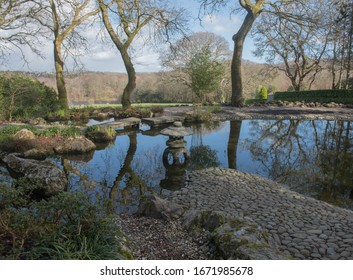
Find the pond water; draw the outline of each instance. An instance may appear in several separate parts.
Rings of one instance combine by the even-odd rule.
[[[193,135],[184,137],[189,156],[186,160],[183,156],[173,158],[166,144],[168,137],[159,134],[160,130],[151,129],[147,126],[142,126],[137,130],[119,131],[115,141],[98,149],[93,153],[80,158],[62,159],[52,159],[69,174],[70,182],[69,191],[85,191],[100,201],[105,201],[112,210],[119,213],[136,211],[141,197],[153,191],[162,194],[167,194],[184,186],[185,178],[190,171],[210,167],[222,167],[231,168],[263,176],[284,184],[289,188],[300,193],[346,208],[353,209],[353,123],[342,121],[261,120],[251,120],[247,121],[230,121],[190,126]]]
[[[152,192],[164,194],[180,189],[184,186],[186,176],[190,171],[210,167],[221,167],[230,168],[263,176],[284,184],[290,189],[326,202],[353,210],[353,123],[344,121],[261,120],[247,120],[211,123],[190,126],[193,135],[184,137],[189,157],[185,160],[181,149],[180,156],[173,157],[173,151],[167,148],[166,142],[169,138],[160,134],[161,129],[152,129],[148,126],[142,126],[138,129],[118,131],[118,135],[114,142],[100,146],[93,153],[78,157],[62,158],[51,158],[57,165],[64,169],[69,178],[69,191],[81,191],[89,193],[94,201],[103,202],[114,211],[118,213],[128,212],[132,213],[136,211],[141,197]],[[5,167],[1,167],[0,180],[5,180]]]

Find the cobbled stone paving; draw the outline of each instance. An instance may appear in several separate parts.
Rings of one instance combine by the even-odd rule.
[[[185,188],[173,194],[172,200],[186,208],[200,210],[212,210],[225,211],[230,218],[250,218],[271,234],[276,242],[279,250],[295,259],[353,259],[353,211],[346,210],[296,193],[275,182],[258,176],[229,169],[214,168],[191,173]]]

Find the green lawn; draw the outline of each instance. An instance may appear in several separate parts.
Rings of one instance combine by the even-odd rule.
[[[192,103],[135,103],[131,106],[138,108],[160,107],[166,107],[185,106],[192,106]],[[97,108],[97,109],[101,108],[105,108],[109,107],[114,108],[120,108],[123,106],[120,104],[91,104],[89,105],[82,105],[72,106],[69,108],[76,109],[80,109],[88,107],[89,108]]]

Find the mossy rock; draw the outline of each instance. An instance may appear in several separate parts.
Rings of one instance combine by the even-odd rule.
[[[198,231],[204,229],[205,229],[211,232],[225,223],[226,219],[225,215],[223,212],[219,211],[205,211],[191,210],[187,212],[186,212],[183,217],[183,225],[187,230],[192,231]]]
[[[269,243],[264,234],[266,231],[254,223],[244,220],[233,220],[224,224],[216,229],[212,234],[212,239],[216,247],[218,253],[222,258],[227,259],[257,260],[263,260],[274,259],[278,260],[283,259],[289,259],[290,257],[280,253],[274,245]]]
[[[54,151],[59,154],[80,154],[89,152],[95,149],[95,147],[96,147],[94,143],[88,139],[84,137],[77,137],[79,138],[66,139],[63,145],[60,145],[54,148]]]
[[[111,127],[103,127],[95,126],[91,126],[89,127],[88,127],[85,133],[85,136],[94,142],[100,143],[109,142],[114,140],[116,136],[116,131]]]

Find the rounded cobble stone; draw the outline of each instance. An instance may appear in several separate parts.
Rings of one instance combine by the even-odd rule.
[[[249,218],[263,228],[267,230],[282,252],[290,254],[293,258],[316,259],[353,259],[353,212],[304,196],[289,190],[277,183],[257,176],[229,169],[212,168],[200,171],[192,172],[189,176],[188,186],[175,194],[172,194],[172,200],[188,209],[207,210],[218,210],[227,213],[228,217],[242,217]]]

